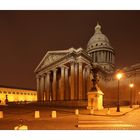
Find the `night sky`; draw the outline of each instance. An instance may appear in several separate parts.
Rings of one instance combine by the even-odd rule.
[[[36,81],[34,71],[37,66],[48,50],[56,50],[67,49],[73,46],[73,47],[77,48],[81,47],[85,49],[88,42],[94,32],[94,28],[98,22],[102,27],[102,31],[109,39],[112,46],[116,52],[116,63],[117,67],[129,66],[140,62],[140,11],[0,11],[0,47],[1,51],[0,56],[0,85],[10,86],[36,89]]]

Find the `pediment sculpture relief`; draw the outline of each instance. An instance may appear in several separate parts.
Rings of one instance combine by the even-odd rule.
[[[49,54],[45,59],[42,64],[41,67],[42,68],[51,64],[52,63],[53,63],[58,60],[65,56],[67,54]]]

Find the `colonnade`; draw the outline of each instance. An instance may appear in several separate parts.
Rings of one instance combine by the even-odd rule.
[[[78,62],[72,61],[66,65],[63,65],[55,68],[42,74],[40,74],[36,77],[37,81],[37,85],[38,101],[50,101],[55,100],[53,101],[60,100],[82,100],[87,98],[86,96],[87,92],[89,89],[89,85],[90,79],[89,81],[90,71],[90,67],[82,62],[80,61]]]
[[[92,57],[95,63],[96,62],[109,62],[114,64],[115,63],[114,54],[112,52],[108,51],[104,51],[106,50],[102,51],[97,51],[96,53],[96,51],[92,53]]]

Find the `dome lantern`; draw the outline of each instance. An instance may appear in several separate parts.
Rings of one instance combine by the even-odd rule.
[[[95,33],[101,33],[101,27],[97,21],[97,25],[95,27]]]

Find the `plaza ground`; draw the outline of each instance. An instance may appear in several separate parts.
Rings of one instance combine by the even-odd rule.
[[[24,125],[27,125],[29,130],[84,130],[92,130],[90,129],[97,130],[112,130],[117,129],[121,130],[128,129],[133,130],[140,129],[139,119],[140,117],[140,110],[139,106],[133,106],[133,109],[128,106],[120,107],[120,112],[116,112],[116,107],[110,108],[104,108],[103,110],[99,111],[94,111],[92,115],[89,110],[81,108],[79,110],[79,115],[75,115],[75,108],[53,107],[40,106],[26,105],[19,105],[17,106],[0,106],[0,111],[3,111],[4,118],[0,118],[0,130],[14,130],[14,127],[20,124],[20,120],[22,119]],[[54,109],[55,110],[57,114],[57,118],[53,118],[51,117],[51,113]],[[35,111],[39,111],[40,113],[40,118],[36,119],[35,120],[34,114],[35,116]]]

